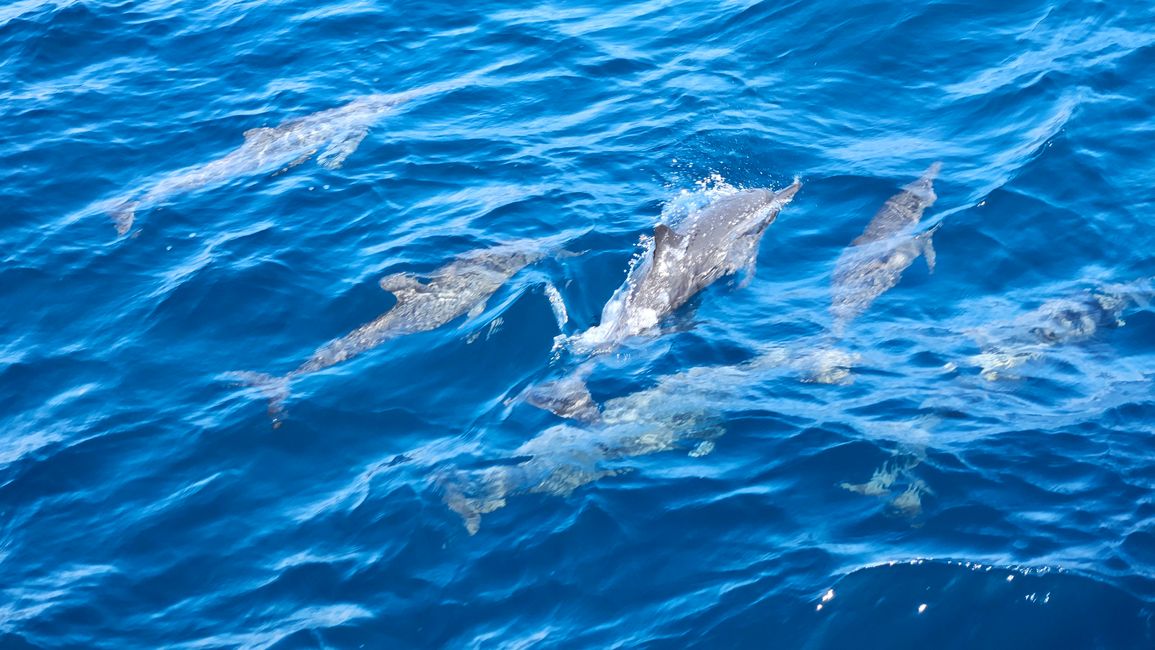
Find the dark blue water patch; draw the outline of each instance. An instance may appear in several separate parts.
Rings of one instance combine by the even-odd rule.
[[[1082,647],[1137,647],[1134,642],[1151,638],[1150,614],[1138,601],[1110,587],[1077,575],[1064,573],[1022,574],[1017,571],[946,563],[916,562],[864,569],[850,574],[833,588],[832,597],[816,615],[818,623],[809,641],[813,647],[841,647],[852,643],[869,647],[919,647],[929,642],[946,647],[1016,647],[1039,644],[1072,644]],[[869,613],[842,612],[840,599],[860,600]],[[935,615],[954,619],[940,626],[933,623]],[[950,628],[951,634],[940,635],[935,630]],[[1082,624],[1088,619],[1096,622],[1093,627]]]

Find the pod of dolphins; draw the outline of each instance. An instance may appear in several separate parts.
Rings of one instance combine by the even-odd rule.
[[[576,364],[563,378],[530,387],[522,395],[525,402],[550,411],[563,420],[494,462],[479,469],[440,468],[431,473],[447,506],[461,517],[470,535],[479,531],[481,516],[503,507],[511,495],[537,493],[567,496],[576,488],[622,471],[619,460],[681,448],[698,457],[709,453],[724,430],[723,405],[757,404],[757,378],[771,368],[794,366],[810,381],[833,383],[845,380],[857,358],[834,345],[880,296],[898,284],[904,271],[921,255],[932,273],[936,258],[932,238],[940,224],[924,228],[921,217],[937,200],[933,185],[942,167],[936,161],[917,179],[890,197],[836,261],[831,283],[830,326],[825,342],[799,351],[767,347],[758,357],[739,365],[695,368],[662,378],[653,387],[597,404],[585,384],[597,356],[662,335],[669,321],[686,303],[722,278],[741,274],[741,287],[752,280],[763,235],[802,186],[798,179],[783,189],[756,188],[728,192],[672,224],[656,224],[622,284],[605,303],[599,324],[556,341]],[[511,242],[465,253],[424,277],[399,272],[381,278],[380,287],[395,296],[396,303],[378,318],[322,346],[296,368],[280,376],[254,372],[230,372],[222,376],[254,387],[266,397],[274,428],[281,424],[293,379],[346,361],[397,337],[437,329],[461,317],[481,318],[489,298],[522,270],[551,255],[564,255],[542,242]],[[198,189],[221,185],[235,178],[288,170],[316,154],[319,165],[337,169],[356,149],[374,125],[413,95],[372,95],[279,125],[246,130],[243,145],[219,159],[173,172],[106,204],[119,236],[129,233],[140,213]],[[1149,307],[1155,292],[1150,279],[1125,285],[1105,286],[1080,296],[1052,300],[1020,318],[975,335],[982,352],[970,360],[984,379],[997,380],[1056,345],[1088,339],[1104,328],[1118,327],[1128,309]],[[916,457],[888,461],[864,484],[841,484],[847,490],[869,496],[883,496],[919,462]],[[908,477],[909,487],[890,503],[897,512],[914,516],[928,487]],[[568,319],[560,293],[548,280],[543,283],[561,330]]]

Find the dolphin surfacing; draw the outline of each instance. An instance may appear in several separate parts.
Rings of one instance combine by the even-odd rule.
[[[644,239],[645,249],[630,267],[625,281],[614,293],[604,306],[599,324],[570,337],[559,337],[558,343],[576,353],[589,357],[610,352],[632,338],[657,335],[665,319],[703,290],[722,278],[741,272],[745,275],[743,285],[752,279],[761,240],[766,230],[802,186],[796,178],[793,184],[781,190],[759,189],[741,190],[721,197],[688,215],[673,227],[663,224],[655,226],[652,238]],[[597,420],[599,412],[585,386],[585,375],[590,368],[584,365],[562,379],[529,388],[522,395],[529,403],[563,417],[586,421]]]
[[[227,373],[226,377],[261,389],[269,400],[269,413],[276,428],[283,416],[283,404],[289,394],[289,384],[294,378],[322,370],[353,358],[392,338],[435,329],[463,315],[473,318],[481,315],[489,298],[515,274],[526,266],[545,256],[541,251],[519,244],[509,244],[469,252],[422,278],[408,273],[395,273],[382,278],[379,285],[396,296],[397,302],[392,308],[374,320],[322,346],[308,359],[285,375],[277,376],[248,372]]]
[[[657,331],[663,320],[704,289],[723,277],[744,271],[747,283],[753,273],[762,236],[784,206],[790,202],[802,184],[796,179],[793,184],[777,192],[767,189],[742,190],[718,199],[704,208],[693,213],[674,227],[662,223],[656,226],[643,254],[631,268],[624,283],[615,292],[604,307],[600,324],[572,337],[567,342],[576,353],[599,354],[615,349],[630,337],[651,335]]]
[[[897,284],[902,274],[920,254],[924,256],[929,270],[933,273],[936,257],[931,239],[935,229],[919,233],[917,229],[925,209],[933,205],[937,198],[932,184],[941,169],[941,163],[935,161],[921,177],[887,200],[870,222],[864,232],[845,249],[836,264],[833,276],[831,314],[834,320],[834,333],[841,334],[850,322],[865,312],[877,298]]]
[[[304,162],[319,151],[316,162],[327,169],[337,169],[355,151],[372,126],[409,97],[405,94],[373,94],[355,100],[345,105],[285,122],[275,127],[259,127],[244,131],[244,144],[221,158],[166,174],[145,188],[113,202],[110,213],[119,235],[124,235],[132,228],[138,211],[158,206],[181,194],[208,187],[222,185],[235,178],[288,169]]]

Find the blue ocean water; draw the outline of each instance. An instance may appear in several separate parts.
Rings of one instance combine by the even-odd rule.
[[[1058,337],[1015,357],[982,357],[1040,332],[1033,318],[1055,302],[1155,276],[1155,127],[1155,10],[1143,3],[1029,2],[968,3],[714,2],[423,3],[356,1],[15,0],[0,8],[0,170],[4,170],[0,310],[0,646],[15,648],[896,648],[1155,648],[1155,310],[1141,299],[1084,336]],[[577,431],[555,467],[607,449],[598,425],[571,425],[518,399],[526,389],[564,374],[570,360],[553,347],[559,330],[543,281],[556,285],[568,309],[567,335],[595,325],[649,232],[722,189],[785,186],[798,176],[803,187],[766,233],[753,278],[716,283],[670,320],[665,335],[604,354],[590,378],[592,396],[641,417],[670,403],[709,413],[713,448],[622,454],[567,489],[524,483],[469,532],[449,506],[445,477],[524,465],[528,442],[552,463],[554,431]],[[263,391],[228,380],[234,370],[282,375],[395,303],[376,283],[386,273],[432,273],[468,251],[517,240],[548,240],[556,253],[510,278],[477,316],[385,342],[347,361],[293,380],[280,427],[271,426]],[[924,222],[934,225],[935,273],[920,259],[850,327],[838,347],[853,359],[846,378],[816,383],[804,363],[827,330],[834,263],[884,202],[936,160],[943,163]],[[338,168],[279,159],[141,204],[131,230],[119,237],[111,213],[176,173],[237,152],[247,130],[278,126],[373,95],[403,96]]]

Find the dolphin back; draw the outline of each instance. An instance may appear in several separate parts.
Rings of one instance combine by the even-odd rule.
[[[941,162],[934,162],[919,179],[905,186],[902,191],[889,198],[874,216],[864,232],[851,243],[856,246],[893,237],[916,225],[921,219],[925,210],[936,202],[937,196],[932,185],[941,169]]]

